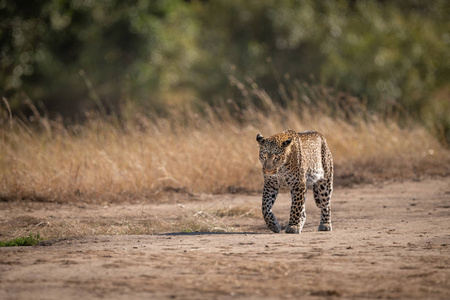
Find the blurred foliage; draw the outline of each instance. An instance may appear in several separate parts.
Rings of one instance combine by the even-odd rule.
[[[210,104],[230,99],[241,105],[246,96],[241,94],[238,84],[230,84],[230,76],[239,82],[251,79],[266,91],[274,101],[283,104],[284,97],[292,98],[300,90],[284,89],[286,85],[296,86],[299,81],[333,87],[366,100],[370,109],[389,111],[401,106],[410,115],[421,120],[445,139],[449,139],[450,113],[448,93],[450,76],[450,2],[446,0],[425,1],[419,0],[366,1],[258,0],[240,1],[236,0],[192,1],[167,0],[133,1],[103,0],[52,0],[48,1],[0,0],[0,89],[15,112],[24,111],[27,98],[51,111],[72,117],[92,108],[108,111],[118,108],[120,103],[128,102],[137,103],[158,111],[168,106],[179,106],[186,102],[206,102]]]

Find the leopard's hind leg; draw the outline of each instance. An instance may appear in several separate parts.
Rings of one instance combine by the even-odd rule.
[[[318,228],[319,231],[332,231],[331,216],[331,204],[332,184],[332,180],[322,179],[313,184],[313,189],[314,197],[317,207],[321,209],[321,219],[320,224]]]

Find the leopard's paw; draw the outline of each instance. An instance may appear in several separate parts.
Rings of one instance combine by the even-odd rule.
[[[299,227],[300,226],[297,226],[287,225],[285,232],[287,233],[291,233],[296,234],[300,233],[301,231]]]
[[[332,231],[332,227],[331,223],[327,223],[329,224],[320,224],[318,228],[318,231]]]
[[[268,225],[269,229],[273,231],[275,233],[279,233],[281,230],[281,228],[278,222]]]

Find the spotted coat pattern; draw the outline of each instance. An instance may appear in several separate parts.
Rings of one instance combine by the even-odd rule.
[[[290,188],[292,201],[289,221],[286,227],[286,233],[300,233],[306,220],[305,201],[307,185],[312,185],[316,205],[321,211],[321,219],[318,231],[332,231],[330,203],[333,186],[333,159],[325,139],[319,132],[311,131],[298,133],[292,130],[288,130],[267,138],[259,134],[256,138],[260,146],[259,155],[264,176],[264,186],[262,200],[262,214],[269,229],[276,233],[280,232],[281,228],[272,210],[274,204],[281,186],[286,185]]]

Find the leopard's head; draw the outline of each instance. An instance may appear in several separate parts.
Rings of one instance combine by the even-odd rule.
[[[262,165],[262,170],[265,175],[276,175],[279,171],[282,166],[285,165],[288,160],[291,148],[292,140],[293,140],[292,135],[285,132],[281,133],[268,138],[265,138],[260,134],[257,135],[256,139],[259,144],[260,148],[259,153],[259,158]]]

